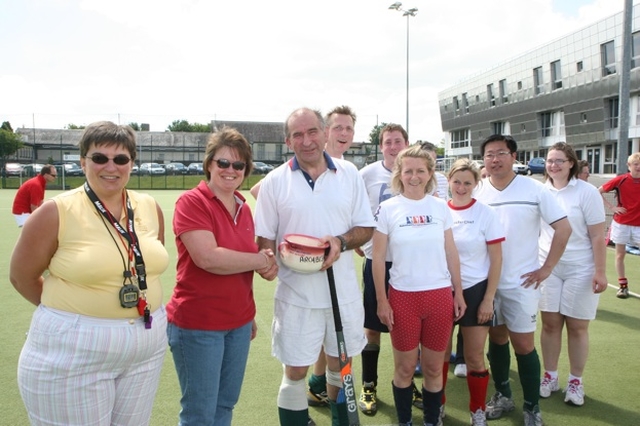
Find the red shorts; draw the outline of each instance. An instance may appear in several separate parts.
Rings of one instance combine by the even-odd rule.
[[[389,286],[389,302],[393,311],[394,325],[390,335],[393,347],[399,351],[407,351],[415,349],[420,342],[425,348],[438,352],[442,352],[446,350],[449,342],[453,325],[454,313],[452,289],[448,287],[440,289],[415,292],[399,291]]]

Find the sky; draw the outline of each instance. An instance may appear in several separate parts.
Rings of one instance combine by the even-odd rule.
[[[175,119],[206,124],[212,120],[273,121],[282,122],[296,108],[304,106],[327,111],[338,105],[350,105],[357,114],[355,141],[368,141],[371,128],[381,122],[406,124],[407,26],[409,31],[409,141],[428,140],[438,144],[443,138],[438,106],[438,93],[471,76],[623,10],[625,0],[406,0],[401,8],[418,8],[417,16],[407,19],[400,12],[388,9],[393,0],[41,0],[3,0],[0,18],[0,121],[9,121],[13,127],[65,129],[69,124],[84,125],[103,119],[121,123],[149,123],[151,131],[164,131]]]

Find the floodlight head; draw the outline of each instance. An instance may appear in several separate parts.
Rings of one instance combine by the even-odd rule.
[[[411,16],[415,16],[417,14],[418,10],[417,8],[412,8],[408,10],[408,12]]]
[[[399,10],[402,5],[402,3],[400,2],[395,2],[389,6],[389,9],[395,10]]]

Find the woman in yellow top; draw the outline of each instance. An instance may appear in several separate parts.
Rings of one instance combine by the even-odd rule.
[[[45,202],[25,225],[12,255],[10,267],[10,280],[18,292],[27,300],[37,306],[18,366],[18,385],[32,425],[51,424],[78,425],[147,425],[149,421],[166,347],[166,316],[162,304],[162,291],[159,277],[168,266],[168,255],[164,246],[164,228],[162,211],[152,197],[125,189],[136,155],[135,134],[130,127],[107,122],[96,122],[87,127],[79,143],[82,167],[86,176],[85,184]]]

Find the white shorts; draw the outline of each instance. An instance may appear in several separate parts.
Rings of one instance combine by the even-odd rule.
[[[14,214],[14,217],[16,221],[18,227],[23,227],[23,226],[27,219],[30,215],[30,213],[25,213],[21,214]]]
[[[493,326],[500,325],[506,325],[509,331],[519,333],[528,333],[535,332],[537,325],[537,319],[538,305],[541,293],[532,286],[527,288],[519,286],[514,288],[502,289],[498,287],[494,301],[495,312]]]
[[[631,244],[640,245],[640,226],[636,226],[620,224],[614,220],[611,222],[610,235],[610,240],[617,244]]]
[[[594,264],[573,265],[558,263],[550,275],[541,285],[539,307],[540,311],[558,313],[573,318],[585,320],[591,320],[595,319],[600,295],[593,292],[593,278],[595,270]]]
[[[324,344],[325,353],[331,356],[338,357],[338,351],[337,341],[332,308],[320,309],[303,308],[276,299],[274,305],[274,316],[272,326],[272,355],[285,365],[299,367],[312,365],[317,361],[320,350]],[[340,305],[340,314],[347,353],[350,357],[359,355],[366,344],[363,325],[364,321],[364,309],[361,299],[350,304]]]

